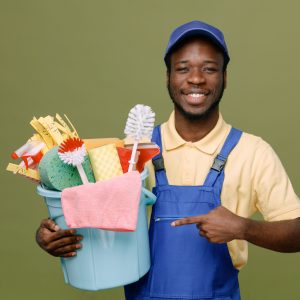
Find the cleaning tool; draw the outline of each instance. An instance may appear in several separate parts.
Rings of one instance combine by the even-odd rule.
[[[55,146],[61,144],[65,139],[70,138],[78,138],[78,134],[76,130],[66,115],[64,115],[67,121],[71,125],[72,131],[67,124],[62,118],[59,114],[56,114],[55,119],[53,116],[39,117],[38,119],[34,117],[30,122],[30,124],[36,131],[40,136],[45,143],[48,149],[50,149]]]
[[[138,104],[132,108],[129,113],[124,132],[127,138],[132,138],[134,141],[131,157],[129,163],[129,167],[128,172],[131,172],[135,163],[135,158],[138,144],[140,140],[144,137],[151,139],[152,134],[155,120],[155,114],[150,107],[142,104]]]
[[[82,181],[76,168],[71,165],[66,164],[59,158],[58,153],[58,147],[57,145],[45,154],[39,164],[38,168],[42,184],[49,189],[61,191],[65,188],[75,186],[81,185]],[[90,161],[87,155],[84,158],[83,167],[90,183],[95,181]]]
[[[38,165],[43,156],[51,149],[55,146],[61,144],[65,139],[79,137],[76,130],[66,115],[64,115],[69,125],[64,121],[60,115],[56,114],[55,118],[49,115],[45,117],[33,118],[30,122],[30,124],[36,131],[31,138],[28,139],[27,143],[12,153],[11,156],[15,160],[19,158],[23,160],[19,165],[9,163],[6,169],[7,170],[15,174],[19,174],[34,180],[38,181],[40,177],[38,173]]]
[[[62,192],[62,206],[67,225],[71,228],[89,228],[89,227],[115,231],[136,231],[138,211],[140,199],[142,182],[140,174],[136,171],[132,171],[121,176],[115,177],[111,179],[65,189]]]
[[[96,181],[108,180],[116,176],[119,176],[123,174],[122,169],[115,144],[109,144],[93,149],[88,151]]]
[[[26,177],[33,180],[35,182],[40,182],[40,177],[38,171],[34,169],[24,167],[20,167],[20,165],[16,165],[16,164],[9,163],[6,169],[6,170],[15,173],[13,174],[18,174]]]
[[[69,165],[71,165],[77,168],[83,184],[85,184],[89,183],[88,179],[82,166],[82,164],[86,155],[86,151],[84,143],[80,138],[69,138],[63,142],[60,146],[58,151],[58,155],[61,160],[65,163]]]
[[[132,150],[121,147],[117,147],[117,150],[119,158],[123,173],[127,173],[129,166],[129,161],[131,157]],[[140,171],[137,167],[137,162],[136,165],[136,170]],[[137,150],[137,156],[139,156],[139,152]]]
[[[44,143],[44,147],[41,151],[43,155],[48,151],[49,151],[49,149],[46,144],[45,144],[43,139],[41,135],[37,133],[34,134],[30,137],[28,141],[39,141]]]
[[[153,143],[149,143],[151,144],[139,144],[137,149],[138,157],[136,164],[136,170],[140,172],[141,173],[144,169],[145,164],[154,157],[159,154],[160,151],[159,146]],[[129,165],[129,161],[131,157],[132,151],[133,150],[129,147],[133,145],[126,146],[126,148],[117,147],[117,149],[122,168],[124,173],[126,173],[128,169]]]
[[[45,143],[38,141],[29,141],[11,154],[11,157],[16,160],[17,159],[21,158],[23,160],[19,165],[20,168],[26,167],[27,170],[30,166],[40,163],[39,162],[43,156],[42,149],[44,148],[45,144]],[[18,167],[14,172],[15,175],[18,171]]]
[[[55,123],[58,128],[59,129],[65,133],[70,137],[79,137],[77,132],[73,125],[65,113],[64,116],[69,124],[72,128],[73,132],[67,124],[63,119],[57,112],[55,117],[59,121]]]

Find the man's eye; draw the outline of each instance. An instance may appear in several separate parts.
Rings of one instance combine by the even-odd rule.
[[[186,67],[179,67],[181,68],[177,68],[176,70],[181,73],[187,72],[188,70],[188,68]]]
[[[205,67],[204,69],[203,67],[203,72],[210,73],[208,74],[214,73],[218,71],[216,68],[210,67]]]

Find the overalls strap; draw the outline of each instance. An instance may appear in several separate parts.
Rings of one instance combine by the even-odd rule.
[[[217,179],[223,171],[224,168],[228,157],[231,151],[232,151],[239,141],[242,134],[242,131],[239,130],[235,128],[232,128],[226,139],[221,151],[215,158],[212,166],[206,178],[204,185],[207,186],[214,186],[214,185],[217,180]]]
[[[156,143],[159,147],[160,149],[160,153],[152,159],[153,165],[154,165],[156,182],[156,186],[161,185],[168,185],[168,182],[164,165],[164,162],[162,154],[163,149],[162,147],[161,130],[161,126],[159,125],[154,128],[152,138],[152,142]]]

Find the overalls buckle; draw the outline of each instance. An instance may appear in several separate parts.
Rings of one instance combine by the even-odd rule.
[[[164,161],[162,157],[154,160],[153,159],[153,163],[155,171],[165,170]]]
[[[226,159],[222,157],[219,154],[214,160],[214,162],[211,168],[212,169],[216,170],[217,172],[221,172],[223,169],[226,163]]]

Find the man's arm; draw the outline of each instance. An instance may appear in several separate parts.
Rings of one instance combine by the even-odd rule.
[[[171,225],[175,227],[190,224],[195,224],[199,230],[199,233],[213,243],[224,243],[236,239],[246,240],[249,242],[261,247],[280,252],[296,252],[300,251],[300,218],[290,220],[270,222],[264,221],[257,221],[241,217],[234,214],[224,207],[221,206],[204,215],[186,218],[172,222]]]

